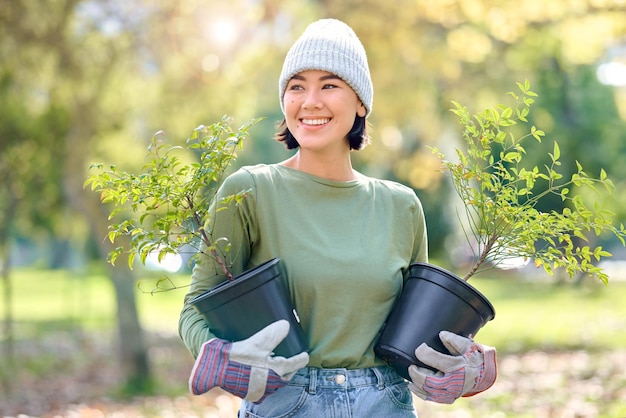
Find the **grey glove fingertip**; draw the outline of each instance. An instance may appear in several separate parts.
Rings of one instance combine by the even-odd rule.
[[[296,372],[307,365],[309,361],[309,356],[307,352],[303,352],[288,358],[280,357],[272,357],[268,359],[268,367],[272,369],[281,379],[288,381],[294,376]]]
[[[467,352],[473,343],[474,342],[470,339],[457,334],[444,330],[439,333],[439,337],[445,347],[449,350],[452,355],[462,355]]]
[[[417,376],[422,380],[428,377],[438,376],[442,376],[444,373],[440,371],[434,370],[430,368],[425,367],[421,367],[417,365],[411,365],[408,370],[409,376],[414,377],[412,376]]]
[[[432,355],[440,354],[435,350],[431,347],[425,343],[422,343],[416,348],[414,353],[415,353],[416,358],[421,361],[420,357],[427,358]]]
[[[281,340],[285,338],[288,334],[290,329],[290,325],[288,321],[284,319],[280,319],[282,320],[278,320],[268,326],[272,326],[276,328],[276,333],[277,335],[282,337]]]
[[[277,346],[281,341],[285,339],[288,334],[290,329],[290,323],[286,320],[282,319],[274,322],[267,326],[258,333],[263,335],[269,340],[275,342]]]
[[[307,352],[304,352],[291,357],[288,360],[293,371],[287,372],[289,373],[284,374],[284,380],[290,380],[297,371],[308,365],[309,360],[309,356]]]
[[[422,343],[415,351],[415,355],[418,360],[425,365],[444,372],[457,368],[458,368],[461,360],[456,356],[444,354],[436,350],[424,343]]]
[[[308,352],[303,352],[301,353],[296,355],[291,358],[298,359],[298,363],[296,364],[301,364],[300,367],[301,368],[306,366],[310,360]]]

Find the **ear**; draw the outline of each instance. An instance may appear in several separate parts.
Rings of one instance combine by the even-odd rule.
[[[360,105],[357,111],[357,115],[360,117],[365,117],[367,113],[366,107],[365,107],[363,103],[360,103]]]

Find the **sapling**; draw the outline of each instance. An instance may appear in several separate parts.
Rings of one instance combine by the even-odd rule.
[[[128,264],[131,269],[137,257],[143,265],[150,254],[157,253],[159,262],[168,254],[178,254],[186,247],[190,246],[195,250],[191,260],[198,261],[201,254],[210,256],[229,280],[233,278],[226,255],[231,249],[227,238],[212,236],[212,224],[216,213],[239,203],[251,192],[246,189],[212,203],[227,170],[236,159],[250,128],[258,119],[252,121],[235,130],[231,127],[232,119],[225,115],[220,121],[208,126],[201,125],[194,130],[183,146],[174,146],[163,141],[165,135],[160,131],[153,136],[148,150],[147,161],[139,173],[133,173],[121,170],[114,165],[92,164],[89,169],[98,171],[86,180],[84,185],[101,194],[101,202],[113,204],[108,220],[123,219],[109,225],[108,239],[115,244],[123,237],[129,237],[128,244],[118,246],[108,253],[108,261],[113,264],[123,254],[127,254]],[[192,162],[184,162],[183,157],[189,158],[190,153],[198,159]]]
[[[475,274],[498,265],[513,256],[534,260],[534,264],[550,274],[557,268],[564,268],[571,278],[578,273],[595,275],[604,283],[608,283],[608,276],[596,262],[612,255],[601,246],[590,244],[590,236],[613,235],[624,245],[626,232],[623,225],[614,226],[612,212],[596,203],[591,205],[582,198],[581,189],[587,188],[598,194],[602,188],[611,193],[615,186],[602,168],[598,177],[590,176],[576,160],[574,173],[567,176],[563,174],[559,144],[554,142],[548,163],[543,166],[526,167],[526,141],[531,140],[541,142],[546,133],[529,124],[527,117],[537,94],[530,90],[530,83],[517,83],[520,92],[509,92],[515,103],[513,107],[501,105],[473,115],[461,104],[454,102],[452,112],[459,116],[466,150],[456,149],[458,161],[447,160],[437,148],[432,149],[443,162],[443,170],[449,174],[454,188],[463,203],[468,224],[463,230],[469,243],[475,240],[472,265],[463,280],[467,281]],[[544,212],[538,209],[539,202],[551,195],[557,195],[564,203],[564,209]],[[587,244],[577,246],[575,237]],[[518,135],[520,128],[525,130],[524,134]]]

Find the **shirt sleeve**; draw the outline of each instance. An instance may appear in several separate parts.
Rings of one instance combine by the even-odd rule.
[[[427,231],[424,212],[419,198],[415,196],[416,203],[413,215],[414,215],[414,243],[411,263],[419,262],[428,262],[428,244]]]
[[[224,261],[225,265],[233,276],[237,275],[246,269],[254,239],[252,232],[253,226],[254,202],[254,182],[251,175],[246,170],[238,170],[226,179],[211,202],[210,215],[205,226],[206,231],[213,237],[215,249]],[[210,326],[204,319],[193,307],[190,302],[194,298],[227,279],[227,275],[208,249],[207,244],[201,243],[198,258],[192,270],[190,288],[184,299],[184,304],[179,319],[178,327],[180,336],[186,346],[193,356],[197,356],[203,343],[216,337],[211,331]],[[232,201],[228,203],[224,199],[244,191],[246,196],[238,202]]]

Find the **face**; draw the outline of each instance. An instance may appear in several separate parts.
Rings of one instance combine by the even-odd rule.
[[[300,149],[314,149],[321,150],[329,147],[350,148],[346,137],[354,123],[356,115],[365,116],[366,109],[350,86],[341,79],[333,74],[325,71],[309,70],[297,74],[288,82],[283,99],[287,126],[300,145]]]

